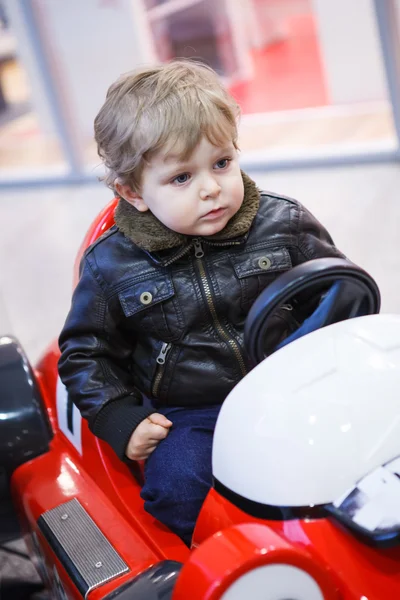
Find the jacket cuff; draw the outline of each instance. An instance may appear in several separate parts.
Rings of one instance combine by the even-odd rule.
[[[137,399],[132,396],[127,396],[120,399],[109,402],[98,412],[94,421],[90,425],[90,429],[95,435],[108,443],[122,461],[128,458],[125,455],[125,451],[130,438],[133,432],[140,423],[150,415],[154,413],[156,409],[137,405]]]

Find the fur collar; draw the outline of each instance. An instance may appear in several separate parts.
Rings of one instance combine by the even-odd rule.
[[[121,198],[115,212],[115,222],[122,233],[140,248],[149,252],[155,252],[170,249],[185,244],[188,240],[188,236],[174,232],[159,221],[150,211],[141,212]],[[216,241],[229,239],[244,235],[249,229],[255,217],[259,207],[260,195],[259,191],[252,179],[242,171],[242,176],[244,184],[244,201],[239,211],[235,214],[222,231],[208,238]]]

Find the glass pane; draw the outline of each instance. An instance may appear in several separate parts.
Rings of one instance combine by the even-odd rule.
[[[394,148],[396,143],[372,1],[351,4],[346,0],[331,2],[318,0],[145,0],[144,4],[158,57],[162,62],[176,56],[199,57],[218,71],[241,106],[243,115],[241,127],[240,145],[243,151],[273,153],[276,158],[322,151],[335,152],[344,148],[359,151],[369,147],[373,150]]]
[[[276,159],[302,155],[318,156],[322,152],[331,153],[373,151],[396,148],[396,140],[391,110],[386,87],[382,57],[372,2],[350,3],[340,0],[334,3],[321,0],[249,0],[248,5],[252,7],[256,36],[250,52],[254,68],[254,77],[230,87],[242,107],[241,149],[250,152],[262,150],[267,161],[269,157]]]
[[[240,59],[237,55],[234,37],[236,33],[228,10],[230,6],[226,4],[225,0],[183,0],[179,2],[168,0],[145,0],[145,6],[159,61],[166,61],[175,57],[197,58],[208,64],[227,80],[232,81],[240,76]]]
[[[38,32],[42,39],[51,77],[61,100],[66,129],[74,139],[87,168],[94,177],[93,166],[100,164],[93,139],[93,121],[104,100],[108,86],[121,74],[138,66],[179,57],[192,57],[205,61],[217,71],[242,108],[239,143],[244,155],[276,160],[313,154],[386,149],[395,147],[396,143],[372,1],[361,2],[313,0],[105,0],[31,0]],[[9,1],[4,5],[9,9],[11,26],[4,26],[11,35],[14,30],[18,41],[12,60],[0,65],[0,77],[8,105],[19,104],[24,113],[0,125],[0,148],[2,163],[8,169],[21,167],[51,171],[66,168],[60,141],[56,138],[48,106],[41,87],[41,77],[25,39],[15,7],[20,4]]]
[[[0,4],[0,180],[17,179],[39,176],[50,176],[54,173],[66,172],[67,168],[60,143],[55,132],[51,116],[37,72],[37,68],[30,53],[26,33],[23,29],[21,17],[18,13],[16,4]]]

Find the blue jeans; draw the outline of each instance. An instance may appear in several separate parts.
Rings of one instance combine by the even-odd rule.
[[[221,405],[191,408],[182,407],[154,409],[174,422],[166,438],[161,441],[145,463],[145,481],[141,493],[146,511],[167,526],[189,545],[200,509],[212,484],[212,472],[211,459],[213,432]]]

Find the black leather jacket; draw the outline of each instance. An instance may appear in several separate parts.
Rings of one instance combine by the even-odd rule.
[[[59,340],[61,352],[59,372],[71,398],[88,422],[94,434],[107,441],[122,459],[129,438],[136,426],[154,410],[143,405],[142,394],[151,399],[154,406],[191,406],[222,403],[229,392],[250,368],[243,344],[243,331],[245,319],[252,304],[263,289],[279,274],[302,262],[319,257],[342,256],[321,224],[297,201],[271,193],[261,192],[250,228],[242,235],[222,240],[184,238],[186,242],[167,250],[152,252],[139,247],[115,225],[87,250],[81,264],[80,280],[73,296],[72,306]]]

